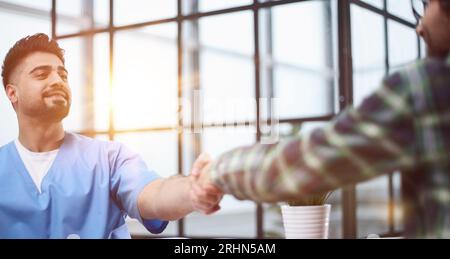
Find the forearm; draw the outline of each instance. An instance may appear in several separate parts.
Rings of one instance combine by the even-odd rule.
[[[322,193],[342,186],[366,180],[375,177],[380,174],[411,167],[415,163],[413,139],[413,127],[410,119],[395,117],[395,113],[389,110],[380,111],[371,118],[362,111],[349,110],[325,128],[313,131],[311,135],[284,141],[276,145],[257,145],[250,147],[237,149],[224,155],[214,164],[210,173],[213,181],[227,193],[231,193],[240,199],[249,199],[265,202],[273,202]]]
[[[236,149],[221,156],[213,165],[210,172],[212,180],[218,186],[226,193],[232,194],[239,199],[249,199],[264,202],[274,202],[289,199],[298,195],[298,186],[301,180],[297,175],[300,163],[302,165],[302,155],[300,155],[300,139],[293,139],[272,145],[264,145],[258,144],[253,146]]]
[[[147,185],[140,194],[138,200],[138,206],[142,218],[147,219],[176,220],[181,218],[192,212],[194,210],[189,195],[191,183],[189,177],[181,176],[174,176],[169,178],[156,180]]]

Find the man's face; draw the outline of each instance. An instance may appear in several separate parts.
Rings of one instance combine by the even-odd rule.
[[[26,115],[30,117],[35,117],[47,122],[59,122],[68,115],[71,103],[71,94],[67,80],[67,72],[62,62],[56,55],[43,52],[36,52],[25,58],[14,70],[11,76],[10,84],[7,87],[7,93],[16,110],[19,115]]]
[[[448,55],[450,48],[450,15],[447,10],[443,9],[440,4],[438,0],[431,0],[428,5],[425,11],[424,16],[421,21],[417,27],[417,31],[420,36],[424,39],[427,44],[427,55],[431,57],[445,57]]]

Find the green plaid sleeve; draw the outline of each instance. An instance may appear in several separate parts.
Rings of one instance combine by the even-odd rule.
[[[210,173],[213,181],[227,193],[233,194],[239,199],[249,199],[257,201],[272,202],[294,199],[303,196],[322,193],[344,185],[354,183],[372,178],[380,174],[413,167],[416,160],[416,148],[414,144],[414,125],[412,103],[410,90],[402,73],[396,73],[383,81],[383,86],[363,101],[360,107],[347,109],[325,127],[314,130],[308,135],[301,137],[283,140],[276,144],[270,145],[257,144],[253,146],[239,148],[224,154],[212,165]]]

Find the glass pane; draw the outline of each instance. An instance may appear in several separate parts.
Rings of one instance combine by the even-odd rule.
[[[367,70],[354,71],[353,80],[354,90],[353,88],[354,104],[356,107],[360,105],[364,99],[374,92],[377,89],[381,86],[381,82],[385,75],[385,71],[384,68],[379,68],[377,69],[373,67]]]
[[[163,0],[165,1],[157,0],[115,0],[114,5],[114,25],[117,26],[128,24],[145,22],[150,21],[175,17],[177,14],[177,0]]]
[[[38,33],[44,33],[51,36],[51,23],[50,16],[46,13],[42,13],[42,15],[35,16],[35,15],[32,16],[26,12],[13,12],[6,9],[0,12],[0,21],[4,24],[13,24],[15,29],[11,29],[11,26],[0,26],[0,32],[2,36],[2,40],[0,42],[0,53],[1,57],[4,57],[8,51],[14,44],[18,40],[26,36],[31,35]]]
[[[283,68],[275,68],[275,99],[275,109],[278,111],[280,119],[288,119],[326,115],[332,113],[333,109],[332,103],[333,99],[332,93],[329,92],[332,90],[332,85],[327,83],[322,77],[305,73],[299,73],[299,71],[295,69]]]
[[[403,222],[403,213],[402,200],[401,179],[401,173],[397,172],[393,174],[394,197],[394,231],[396,231],[400,232],[404,230]]]
[[[394,21],[388,21],[389,45],[389,60],[391,72],[398,69],[407,64],[412,62],[417,59],[418,54],[417,37],[415,30],[400,24]]]
[[[201,57],[201,81],[203,100],[203,122],[220,124],[226,122],[232,123],[239,121],[255,121],[256,117],[256,102],[254,98],[254,90],[253,63],[249,60],[244,60],[238,59],[224,55],[203,51]]]
[[[48,34],[50,34],[51,23],[48,14],[42,14],[42,16],[31,16],[25,12],[21,13],[11,12],[4,8],[0,14],[0,24],[14,24],[14,28],[13,30],[8,26],[0,26],[0,33],[1,37],[0,44],[0,55],[2,63],[3,63],[4,58],[9,50],[17,41],[26,36],[41,32]],[[3,83],[0,92],[0,123],[1,127],[0,136],[0,146],[8,143],[18,136],[18,127],[16,114],[12,106],[5,93]],[[33,3],[36,1],[23,1],[27,3]]]
[[[63,122],[65,129],[69,131],[79,131],[85,129],[85,125],[88,124],[84,119],[84,115],[86,104],[84,98],[88,81],[87,75],[83,69],[87,60],[87,52],[83,49],[84,43],[81,38],[73,38],[71,39],[59,40],[58,42],[61,48],[65,50],[66,69],[68,70],[68,78],[69,84],[72,94],[72,102],[70,112],[67,118]]]
[[[72,102],[70,112],[67,118],[63,122],[65,129],[69,131],[80,131],[94,128],[93,127],[93,113],[92,106],[93,102],[92,93],[92,79],[89,72],[87,74],[85,68],[92,67],[92,61],[89,57],[89,46],[91,46],[91,38],[71,38],[58,41],[59,45],[65,50],[66,67],[69,73],[68,79],[72,94]]]
[[[215,0],[198,0],[198,11],[201,12],[206,12],[210,11],[223,9],[240,6],[249,5],[253,3],[253,0],[235,0],[231,1]],[[184,13],[187,14],[194,12],[196,11],[189,8],[191,7],[187,6],[183,6]],[[189,1],[182,1],[186,3],[191,2]]]
[[[183,133],[182,151],[183,161],[183,172],[185,175],[189,175],[192,168],[192,166],[197,157],[196,153],[196,149],[195,145],[197,145],[196,140],[196,138],[200,136],[200,134],[195,134],[190,132],[187,132]],[[201,143],[201,140],[200,142],[197,143]]]
[[[94,8],[94,20],[96,24],[95,27],[101,27],[109,24],[110,19],[109,6],[110,8],[109,1],[110,0],[95,0],[93,8]]]
[[[0,112],[3,116],[0,116],[0,124],[2,125],[2,129],[0,133],[0,147],[6,144],[14,139],[18,137],[18,126],[16,114],[9,100],[6,95],[3,86],[0,92]]]
[[[175,131],[170,131],[166,132],[155,132],[133,133],[124,133],[115,135],[115,140],[126,145],[126,146],[139,154],[147,164],[148,168],[155,171],[158,174],[163,177],[168,177],[176,174],[178,170],[177,163],[177,135]]]
[[[255,212],[255,203],[248,201],[239,201],[227,194],[221,202],[221,210],[210,216],[205,216],[198,213],[194,213],[186,217],[185,231],[188,236],[200,236],[227,237],[254,237],[256,233]],[[249,145],[255,142],[256,136],[254,127],[241,127],[233,128],[208,128],[203,130],[202,147],[203,151],[210,154],[214,158],[216,158],[225,152],[238,146]]]
[[[183,92],[182,90],[184,106],[183,107],[183,123],[187,126],[194,122],[194,110],[196,114],[195,119],[196,123],[200,123],[201,118],[199,116],[201,110],[200,105],[199,79],[199,50],[200,52],[199,43],[198,19],[191,21],[187,21],[183,22],[182,36],[183,42],[183,67],[182,84]]]
[[[11,7],[15,6],[16,7],[21,6],[47,12],[47,15],[50,16],[51,6],[51,0],[38,0],[40,1],[32,0],[2,0],[2,2],[6,3],[5,7],[8,8],[8,6]]]
[[[266,238],[275,238],[279,239],[281,238],[285,238],[280,205],[278,203],[270,204],[264,203],[263,206],[264,216],[263,214],[264,236]]]
[[[67,130],[75,131],[90,130],[101,130],[106,131],[109,126],[109,108],[108,104],[109,92],[109,38],[106,32],[101,34],[97,34],[93,37],[88,37],[64,39],[59,41],[60,46],[65,49],[66,65],[69,72],[69,83],[72,93],[72,106],[68,117],[64,120],[64,124]]]
[[[200,34],[199,32],[200,49],[199,59],[201,96],[203,101],[203,122],[208,123],[216,123],[242,121],[256,120],[256,104],[254,88],[253,40],[252,17],[252,12],[240,12],[236,13],[202,18],[199,22]],[[190,59],[185,62],[189,63]]]
[[[379,15],[354,5],[351,6],[352,23],[352,42],[354,79],[354,99],[355,105],[359,105],[364,98],[380,86],[381,80],[385,73],[385,69],[384,22],[383,17]],[[388,204],[387,177],[383,176],[357,185],[357,221],[358,237],[365,237],[370,234],[379,234],[388,231]],[[366,43],[371,41],[371,45]]]
[[[383,17],[367,10],[354,5],[351,6],[352,34],[353,76],[354,94],[354,102],[355,106],[358,106],[366,96],[372,93],[381,84],[381,80],[385,73],[385,63],[384,59],[385,55],[384,36],[384,22]],[[368,41],[372,44],[367,44]]]
[[[387,2],[388,12],[392,13],[394,15],[404,19],[410,22],[415,24],[416,22],[412,11],[411,2],[410,0],[388,0]]]
[[[58,35],[74,33],[84,30],[107,27],[109,23],[109,0],[97,0],[93,1],[85,0],[76,0],[66,1],[58,0],[56,4],[57,12],[57,25],[56,27]]]
[[[384,3],[383,5],[383,0],[362,0],[362,2],[365,2],[380,9],[383,9]]]
[[[199,6],[200,12],[205,12],[213,10],[223,9],[233,7],[253,4],[253,0],[235,0],[231,1],[215,0],[199,0]]]
[[[427,46],[424,40],[422,39],[424,38],[420,38],[420,42],[421,54],[421,58],[425,58],[427,55]]]
[[[343,220],[342,213],[343,209],[342,204],[342,193],[341,189],[337,189],[339,190],[334,190],[328,198],[328,199],[327,203],[331,205],[329,229],[329,238],[331,239],[342,238],[343,234],[342,221]]]
[[[176,33],[176,24],[166,24],[135,30],[121,31],[116,34],[114,69],[114,108],[115,128],[120,129],[131,129],[151,127],[168,127],[177,125],[177,56]]]
[[[238,54],[247,56],[251,56],[254,54],[253,27],[253,17],[252,12],[248,11],[205,17],[199,20],[200,30],[200,42],[202,46],[208,49],[212,49],[218,51],[222,51],[223,54]]]
[[[93,86],[94,90],[93,94],[94,98],[94,115],[95,119],[94,124],[95,130],[100,131],[107,131],[109,127],[109,83],[109,37],[108,33],[104,33],[100,34],[96,34],[94,38],[93,53],[94,57],[93,64]]]
[[[146,132],[144,133],[137,133],[117,134],[115,137],[116,141],[122,143],[135,152],[137,152],[145,161],[149,169],[153,170],[162,177],[168,177],[177,173],[177,136],[176,132]],[[127,222],[131,235],[148,236],[155,236],[150,233],[136,220],[128,218]],[[177,236],[177,226],[176,222],[171,222],[163,233],[158,235],[171,236]]]
[[[371,234],[381,234],[389,232],[388,219],[389,200],[388,191],[388,176],[382,176],[370,181],[358,184],[357,187],[357,228],[358,232],[357,237],[366,237]]]
[[[275,106],[281,119],[307,117],[333,113],[333,81],[334,75],[332,58],[331,54],[332,44],[331,19],[327,14],[328,10],[328,1],[309,1],[300,3],[279,6],[272,8],[272,34],[274,77],[274,95],[277,99]],[[292,28],[292,24],[296,24],[294,31]],[[271,29],[263,27],[263,30]],[[270,72],[265,69],[264,73]]]
[[[236,127],[214,128],[207,128],[203,130],[202,141],[202,147],[203,151],[211,155],[214,159],[219,157],[222,154],[234,148],[239,146],[250,145],[256,142],[256,129],[252,126],[247,127]]]
[[[325,49],[329,46],[325,43],[326,35],[329,37],[331,23],[323,18],[327,10],[324,1],[310,1],[306,2],[272,7],[273,21],[273,37],[274,57],[277,62],[301,68],[306,68],[319,71],[325,67],[329,58],[326,55]],[[295,30],[288,25],[290,24],[296,24]]]

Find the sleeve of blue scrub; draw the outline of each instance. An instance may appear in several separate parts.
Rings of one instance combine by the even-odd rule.
[[[117,143],[112,143],[113,151],[110,150],[109,157],[111,168],[111,192],[118,205],[131,217],[139,220],[151,233],[156,234],[160,233],[164,230],[168,223],[169,222],[156,219],[143,219],[140,214],[137,204],[138,195],[146,185],[160,177],[153,171],[148,169],[145,163],[139,155],[131,151],[121,144]]]

